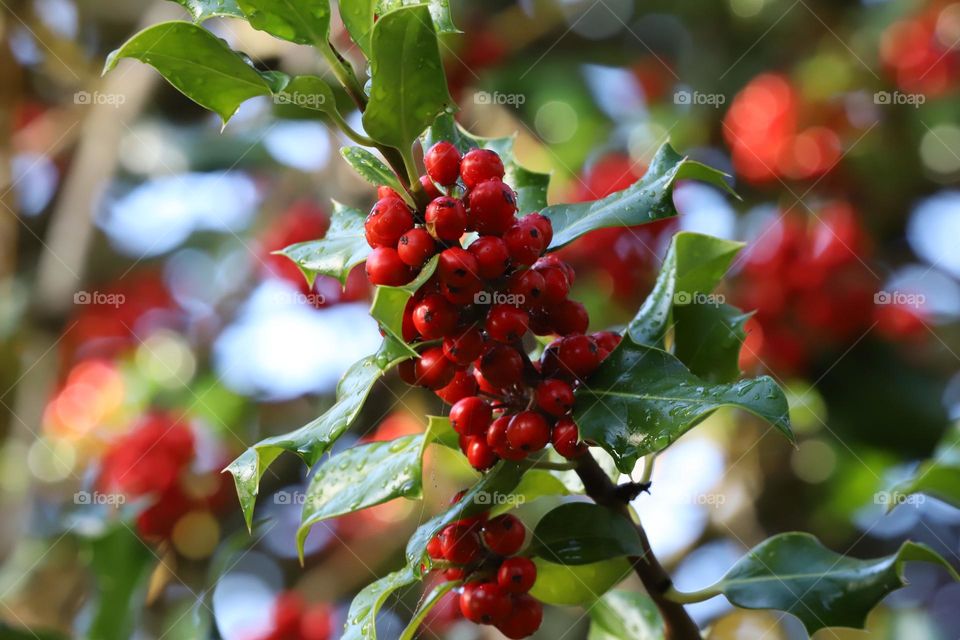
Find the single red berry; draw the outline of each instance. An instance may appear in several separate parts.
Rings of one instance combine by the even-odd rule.
[[[431,389],[441,389],[452,381],[456,372],[455,365],[443,355],[442,347],[434,347],[425,350],[416,361],[415,370],[418,384]]]
[[[522,546],[526,535],[526,529],[519,519],[510,514],[505,514],[489,520],[482,527],[481,536],[484,543],[492,552],[502,556],[511,556],[517,553]]]
[[[515,264],[524,265],[533,265],[546,248],[545,238],[539,227],[535,222],[522,218],[510,227],[503,235],[503,239],[507,245],[511,261]]]
[[[483,552],[478,535],[473,528],[457,524],[449,524],[441,530],[438,536],[444,558],[453,563],[466,565],[476,561],[482,556]]]
[[[548,311],[549,319],[550,323],[556,332],[561,335],[582,334],[587,330],[589,323],[589,316],[583,304],[579,302],[567,299],[551,307]]]
[[[579,429],[571,417],[564,417],[557,421],[553,429],[551,436],[551,442],[557,453],[566,458],[573,459],[580,457],[587,452],[588,448],[585,442],[579,442]]]
[[[482,236],[473,241],[468,247],[468,251],[476,257],[478,273],[481,277],[490,280],[496,279],[503,275],[510,265],[509,255],[506,243],[502,239],[495,236]]]
[[[534,270],[542,275],[544,282],[542,298],[543,305],[556,305],[564,301],[569,293],[570,289],[570,282],[564,270],[557,266],[537,267]]]
[[[587,377],[596,369],[600,362],[599,348],[593,338],[583,335],[572,335],[556,341],[544,352],[543,371],[545,375],[554,375],[564,378],[572,377],[581,379]]]
[[[425,219],[427,228],[432,235],[440,240],[451,242],[457,241],[466,230],[467,224],[467,213],[461,201],[457,199],[445,196],[441,196],[431,201],[425,212]]]
[[[366,240],[371,247],[396,247],[400,237],[414,226],[413,214],[402,200],[390,197],[378,200],[365,220],[364,226]]]
[[[379,186],[377,189],[377,197],[379,201],[386,198],[390,198],[403,199],[395,190],[390,187],[386,186]]]
[[[550,426],[542,415],[533,411],[523,411],[513,416],[506,430],[507,442],[512,449],[523,451],[528,453],[540,450],[546,446],[550,440]]]
[[[552,222],[546,217],[539,213],[535,212],[536,213],[531,213],[524,217],[525,220],[537,226],[544,238],[545,248],[549,247],[550,243],[552,242],[553,236]]]
[[[416,367],[416,361],[412,359],[401,362],[398,366],[398,372],[401,379],[406,383],[412,386],[419,384],[417,380]]]
[[[419,179],[421,185],[428,198],[432,200],[443,195],[429,176],[423,174]]]
[[[413,319],[413,314],[418,302],[416,297],[411,297],[405,305],[402,321],[402,328],[401,333],[404,340],[409,343],[414,341],[420,336]]]
[[[533,635],[539,628],[542,622],[542,606],[540,602],[528,594],[520,594],[512,596],[512,611],[504,620],[496,625],[499,631],[512,640],[517,640]]]
[[[497,395],[500,390],[489,382],[483,375],[479,367],[480,365],[480,359],[474,362],[473,376],[477,384],[478,391],[491,395]],[[485,347],[484,352],[485,354],[486,349]]]
[[[483,333],[477,327],[471,327],[458,334],[444,338],[442,347],[446,356],[457,365],[466,366],[475,360],[480,357],[484,343]]]
[[[487,444],[484,437],[469,437],[466,452],[466,456],[471,466],[478,471],[484,471],[492,467],[497,462],[498,458],[496,454]]]
[[[535,563],[526,557],[512,557],[504,560],[497,573],[497,581],[499,586],[508,593],[517,594],[528,592],[535,582],[537,573]]]
[[[490,447],[498,456],[507,460],[518,461],[526,458],[526,452],[515,450],[510,447],[506,435],[506,431],[512,417],[505,415],[493,421],[487,431],[486,437],[487,443]]]
[[[562,269],[566,275],[570,285],[574,284],[575,278],[575,272],[572,266],[568,263],[562,260],[555,254],[551,253],[541,257],[532,267],[536,269],[541,269],[549,267],[558,267]]]
[[[527,269],[512,274],[507,282],[507,293],[513,296],[512,302],[525,308],[535,308],[542,302],[545,285],[545,280],[537,270]]]
[[[435,560],[441,560],[445,559],[439,538],[435,536],[429,540],[426,548],[429,556]]]
[[[467,574],[465,570],[461,568],[450,568],[445,570],[443,575],[446,580],[451,582],[463,580]]]
[[[478,278],[477,273],[478,267],[476,258],[469,252],[459,247],[451,247],[440,253],[438,268],[439,275],[442,282],[454,286],[462,286],[476,282]]]
[[[445,402],[451,405],[464,398],[476,395],[478,388],[477,383],[472,374],[461,370],[456,372],[451,382],[439,389],[435,390],[436,395]],[[413,364],[414,361],[405,361]]]
[[[492,582],[474,583],[466,584],[460,596],[460,609],[465,618],[477,624],[494,624],[508,619],[512,610],[512,604],[510,596],[501,590],[497,584]]]
[[[488,313],[485,324],[485,329],[491,338],[500,342],[513,343],[521,339],[527,330],[529,317],[526,311],[515,306],[507,304],[494,304]]]
[[[448,283],[443,283],[441,287],[441,291],[445,298],[453,304],[461,306],[472,305],[478,301],[478,295],[483,288],[482,283],[478,278],[472,277],[465,283],[457,285],[452,285]]]
[[[516,197],[512,189],[499,180],[489,180],[473,188],[468,197],[470,210],[469,214],[471,226],[481,235],[488,235],[501,236],[513,225],[517,208]]]
[[[424,163],[427,173],[436,183],[446,186],[454,184],[459,176],[461,159],[461,154],[451,142],[441,141],[432,146],[424,156]]]
[[[397,249],[400,259],[410,267],[419,268],[436,252],[436,244],[433,238],[426,229],[418,227],[410,230],[401,236],[398,242]]]
[[[496,389],[503,389],[508,388],[520,382],[523,375],[523,359],[519,352],[512,347],[500,343],[492,346],[480,359],[479,369],[484,379]]]
[[[559,417],[569,412],[573,408],[574,402],[574,396],[572,387],[565,381],[557,379],[546,379],[539,384],[536,391],[536,397],[539,408],[550,415]]]
[[[471,189],[485,181],[493,179],[502,179],[505,173],[503,164],[498,154],[492,150],[482,149],[472,149],[463,156],[460,166],[460,174],[466,186]]]
[[[546,336],[552,334],[552,329],[549,324],[548,317],[545,311],[539,308],[531,309],[529,327],[534,334],[538,336]]]
[[[401,260],[396,250],[390,247],[379,247],[372,250],[367,258],[365,268],[368,279],[373,285],[400,286],[410,281],[412,277],[409,267]]]
[[[451,408],[449,419],[454,430],[461,435],[474,436],[485,434],[492,419],[492,410],[489,404],[481,398],[475,396],[462,399]]]
[[[413,309],[413,322],[420,335],[427,340],[439,339],[451,334],[456,328],[458,317],[458,310],[440,294],[429,294]]]
[[[618,346],[622,338],[621,334],[609,331],[602,331],[591,334],[591,335],[596,341],[599,348],[604,351],[611,352]]]

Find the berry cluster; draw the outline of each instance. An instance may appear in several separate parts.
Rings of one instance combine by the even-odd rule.
[[[554,255],[544,255],[553,235],[550,220],[536,212],[517,219],[515,192],[503,182],[504,165],[496,152],[476,148],[463,155],[450,143],[438,142],[425,155],[426,174],[421,183],[435,195],[421,218],[398,197],[386,193],[375,205],[365,223],[366,238],[374,249],[367,261],[367,273],[374,284],[400,285],[409,281],[426,261],[439,252],[437,272],[410,300],[404,313],[403,338],[410,343],[440,342],[424,347],[418,359],[401,364],[400,374],[408,383],[428,387],[453,406],[449,415],[454,429],[460,434],[462,450],[476,470],[490,469],[499,459],[520,460],[551,443],[560,454],[573,459],[585,451],[575,423],[568,415],[573,407],[575,386],[593,371],[620,340],[614,333],[585,334],[590,319],[583,305],[568,298],[575,271]],[[522,343],[527,334],[561,336],[547,347],[540,362],[531,362]],[[466,231],[478,234],[465,249],[460,242]],[[450,195],[442,195],[435,183],[444,187]]]
[[[515,516],[506,514],[491,518],[485,513],[456,521],[446,526],[429,542],[427,549],[430,556],[436,561],[455,565],[444,570],[444,576],[449,580],[463,580],[464,585],[459,596],[459,606],[464,617],[477,624],[495,625],[507,638],[523,638],[532,634],[539,628],[542,618],[542,604],[528,593],[536,580],[536,566],[529,558],[515,555],[523,546],[527,530]],[[454,497],[454,503],[462,499],[463,491]]]

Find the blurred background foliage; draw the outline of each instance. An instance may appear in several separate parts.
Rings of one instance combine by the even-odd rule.
[[[105,79],[99,73],[104,57],[133,31],[162,19],[187,16],[175,3],[140,1],[7,0],[0,15],[0,424],[0,553],[0,637],[336,639],[348,601],[359,588],[398,564],[406,535],[475,475],[458,455],[438,451],[427,460],[424,503],[393,502],[314,527],[301,569],[293,545],[307,471],[286,456],[265,476],[253,534],[248,536],[222,466],[259,437],[296,428],[328,407],[340,373],[379,343],[364,278],[351,276],[345,290],[324,278],[308,289],[294,266],[270,251],[324,234],[331,198],[366,208],[375,195],[338,156],[343,140],[315,111],[252,99],[226,127],[161,81],[153,69],[129,61]],[[690,229],[750,242],[719,294],[755,313],[740,360],[745,371],[771,373],[788,388],[800,446],[792,447],[740,413],[720,412],[660,457],[652,491],[635,502],[656,551],[671,564],[679,589],[695,590],[719,577],[747,547],[780,530],[809,529],[834,549],[861,556],[889,553],[905,538],[923,541],[960,564],[960,511],[930,497],[914,496],[886,514],[892,486],[931,453],[960,411],[960,322],[960,2],[912,0],[729,0],[689,3],[624,0],[453,1],[460,35],[446,40],[447,71],[463,125],[484,136],[518,133],[518,156],[532,168],[553,173],[550,202],[593,199],[632,183],[662,141],[731,174],[740,202],[702,185],[682,185],[675,194],[680,219],[633,229],[597,231],[563,251],[578,270],[577,297],[588,305],[595,331],[626,321],[649,290],[672,231]],[[863,632],[821,630],[821,637],[951,638],[960,626],[960,589],[929,565],[909,568],[910,587],[891,595]],[[335,446],[423,431],[426,414],[446,411],[436,401],[389,376],[374,392],[354,431]],[[720,597],[690,608],[713,638],[804,637],[795,618],[769,613],[735,612]],[[206,24],[259,65],[291,72],[323,70],[313,53],[223,18]],[[428,616],[423,636],[467,639],[492,631],[458,623],[455,607],[442,605]],[[537,638],[587,637],[583,609],[555,608]],[[391,604],[378,622],[382,638],[396,638],[421,594],[414,590]],[[531,522],[563,498],[543,498],[517,510]],[[349,54],[350,42],[339,28],[334,43]]]

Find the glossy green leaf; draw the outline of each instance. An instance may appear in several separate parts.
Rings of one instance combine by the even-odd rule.
[[[330,227],[323,238],[291,245],[278,252],[294,261],[311,285],[319,274],[337,278],[344,285],[351,270],[357,265],[365,261],[371,250],[366,240],[364,230],[365,215],[360,210],[335,202]]]
[[[582,565],[566,565],[549,562],[536,556],[533,560],[537,568],[537,577],[530,594],[542,602],[553,605],[590,607],[605,593],[621,582],[634,571],[632,565],[625,556]]]
[[[913,477],[897,485],[891,492],[890,508],[895,507],[900,501],[900,497],[918,493],[926,494],[960,508],[960,423],[955,423],[939,445],[930,459],[920,464]]]
[[[89,540],[90,564],[96,584],[97,601],[92,611],[92,616],[84,637],[106,640],[125,640],[133,636],[138,614],[141,610],[140,601],[145,596],[146,584],[150,572],[157,561],[157,557],[132,529],[125,525],[116,525],[99,537]]]
[[[401,195],[406,194],[395,173],[375,155],[362,147],[351,146],[341,148],[341,155],[361,177],[374,186],[388,186]]]
[[[707,303],[678,306],[674,308],[674,354],[697,376],[709,382],[730,382],[740,377],[739,355],[746,336],[745,325],[753,314],[743,312],[732,305]]]
[[[413,640],[417,635],[417,631],[429,612],[437,605],[444,596],[462,584],[460,581],[444,581],[434,587],[424,600],[419,604],[411,620],[400,636],[399,640]]]
[[[377,0],[378,6],[378,15],[382,15],[389,11],[405,6],[422,5],[426,5],[429,9],[432,18],[438,32],[443,33],[461,33],[454,25],[450,8],[450,4],[449,0]]]
[[[633,226],[677,215],[672,198],[674,186],[677,180],[694,179],[708,183],[735,195],[725,180],[725,174],[699,163],[686,159],[675,152],[669,144],[664,144],[657,152],[644,176],[630,187],[593,202],[553,205],[541,211],[553,222],[554,234],[550,249],[558,249],[585,233],[601,228],[621,226]]]
[[[199,23],[207,19],[215,17],[222,17],[243,18],[244,16],[237,5],[235,0],[173,0],[188,10],[193,17],[195,22]]]
[[[254,28],[268,33],[278,38],[300,44],[326,46],[329,34],[330,12],[329,0],[236,0],[239,6],[249,22]]]
[[[588,564],[617,557],[643,555],[644,551],[636,526],[626,517],[608,508],[587,502],[572,502],[560,506],[546,514],[537,524],[529,550],[530,554],[559,564],[572,565]]]
[[[364,129],[373,139],[406,152],[417,137],[432,123],[439,113],[453,109],[453,101],[448,92],[445,75],[440,56],[436,31],[428,8],[424,6],[409,6],[391,11],[380,18],[373,29],[372,42],[370,99],[363,116]]]
[[[182,21],[160,23],[149,27],[131,37],[123,46],[108,55],[103,73],[113,69],[121,58],[134,58],[151,65],[184,95],[200,105],[215,112],[226,122],[234,114],[241,103],[250,98],[271,93],[271,84],[239,54],[231,49],[225,42],[198,25]]]
[[[763,418],[792,440],[786,396],[774,380],[767,376],[725,384],[707,382],[696,377],[674,356],[656,348],[636,344],[625,338],[582,387],[575,392],[577,400],[574,415],[584,439],[595,441],[613,456],[620,470],[629,474],[641,456],[663,450],[716,409],[726,406],[738,407]]]
[[[436,416],[427,416],[428,421],[426,433],[430,441],[454,450],[459,451],[459,435],[453,429],[448,417]]]
[[[260,480],[268,467],[284,451],[296,453],[310,466],[314,466],[319,459],[354,421],[374,384],[392,367],[409,357],[405,347],[387,338],[377,353],[366,357],[352,365],[338,383],[335,404],[323,414],[306,425],[290,433],[267,438],[250,447],[227,467],[226,471],[233,475],[239,499],[248,528],[252,526],[252,518]]]
[[[379,323],[382,330],[399,344],[411,358],[416,356],[416,352],[404,342],[402,334],[403,313],[407,303],[414,294],[428,281],[435,271],[439,258],[435,256],[422,267],[420,274],[408,284],[398,287],[377,285],[370,311],[370,315]]]
[[[724,594],[734,605],[750,609],[774,609],[788,612],[799,618],[810,634],[824,627],[844,627],[863,628],[868,613],[888,594],[904,586],[903,565],[911,560],[943,565],[957,581],[960,577],[947,561],[927,546],[909,541],[902,544],[896,554],[875,559],[863,560],[840,555],[824,547],[814,536],[804,533],[792,532],[774,536],[749,551],[718,583],[698,593],[699,597]]]
[[[614,590],[605,594],[588,609],[591,623],[587,640],[663,640],[665,629],[656,604],[645,594],[622,590]]]
[[[274,102],[278,104],[290,104],[302,108],[328,113],[337,112],[336,100],[332,89],[323,79],[315,76],[301,75],[291,77],[280,74],[285,80],[278,86],[274,87]]]
[[[387,599],[396,591],[417,582],[419,578],[409,567],[405,567],[366,586],[355,596],[350,606],[341,640],[376,640],[376,620],[377,614]]]
[[[539,469],[531,469],[524,474],[519,484],[513,492],[510,498],[490,509],[490,516],[494,517],[542,497],[570,495],[566,485],[553,472]]]
[[[391,10],[405,6],[424,4],[428,6],[435,27],[438,33],[461,33],[454,25],[448,0],[351,0],[339,3],[341,17],[351,37],[368,58],[372,55],[371,42],[371,37],[375,22],[375,16],[381,16]]]

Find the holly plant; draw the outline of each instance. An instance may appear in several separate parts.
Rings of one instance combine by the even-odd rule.
[[[526,170],[514,158],[512,138],[479,138],[457,125],[440,55],[445,39],[456,35],[447,0],[340,0],[339,15],[370,75],[367,79],[332,45],[330,0],[180,0],[195,20],[166,22],[141,31],[108,57],[107,71],[125,57],[149,63],[180,91],[227,122],[243,102],[259,95],[317,110],[357,145],[342,148],[343,158],[377,189],[377,200],[369,214],[337,202],[326,236],[284,249],[309,281],[321,274],[342,280],[361,262],[375,290],[370,311],[384,335],[379,350],[352,365],[339,383],[334,404],[308,425],[254,444],[227,468],[233,474],[247,524],[251,524],[260,478],[283,451],[293,452],[314,470],[303,509],[298,546],[315,523],[396,499],[421,499],[423,452],[432,446],[459,450],[480,473],[475,484],[455,496],[448,509],[420,526],[406,544],[405,565],[360,590],[349,609],[343,638],[375,638],[377,612],[392,594],[440,571],[446,580],[425,596],[401,637],[412,638],[431,606],[455,589],[463,615],[474,623],[494,625],[510,639],[535,634],[543,617],[542,603],[586,606],[597,638],[700,638],[683,605],[722,595],[740,608],[785,610],[799,618],[810,633],[827,626],[862,627],[870,609],[903,583],[903,564],[911,560],[948,564],[930,548],[907,541],[894,555],[865,561],[838,555],[805,533],[781,533],[752,548],[717,584],[696,593],[679,593],[656,557],[630,504],[648,489],[654,457],[723,406],[749,412],[792,440],[786,395],[770,377],[740,380],[737,360],[748,315],[711,297],[742,245],[696,233],[678,233],[672,240],[654,288],[631,322],[620,330],[588,333],[588,311],[569,296],[576,274],[555,252],[590,231],[613,226],[629,227],[677,215],[671,194],[678,180],[699,180],[730,192],[724,174],[684,157],[665,143],[654,156],[644,177],[628,188],[591,203],[547,204],[548,175]],[[395,367],[404,381],[430,389],[451,406],[447,417],[429,416],[426,433],[358,446],[325,456],[355,421],[374,384]],[[272,36],[316,49],[332,71],[336,88],[323,77],[262,69],[201,25],[212,16],[241,20]],[[510,511],[511,497],[572,493],[587,496],[550,510],[530,532]],[[346,94],[362,115],[363,133],[352,129],[339,111],[337,97]],[[647,595],[614,589],[631,570],[641,579]]]

